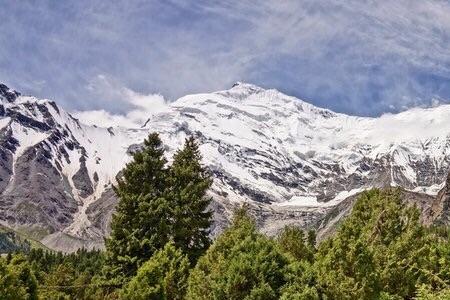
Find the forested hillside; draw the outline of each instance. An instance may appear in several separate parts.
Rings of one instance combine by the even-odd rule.
[[[366,191],[359,197],[352,211],[333,236],[317,245],[314,231],[305,232],[294,226],[287,226],[274,237],[269,237],[259,232],[254,219],[249,216],[245,205],[235,212],[231,225],[215,240],[211,241],[208,236],[212,215],[205,209],[211,200],[205,195],[211,184],[210,172],[202,166],[197,143],[192,139],[187,139],[183,148],[176,152],[170,165],[164,157],[164,146],[157,134],[150,134],[141,151],[135,153],[133,161],[127,165],[115,190],[121,200],[112,221],[112,233],[106,242],[106,252],[81,250],[67,255],[39,249],[24,248],[0,258],[0,299],[250,299],[450,299],[450,232],[447,227],[426,227],[420,223],[418,209],[402,201],[396,189]]]

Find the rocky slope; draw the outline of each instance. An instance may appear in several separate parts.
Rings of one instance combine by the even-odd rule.
[[[435,223],[440,224],[450,224],[450,172],[447,178],[445,185],[439,192],[435,200],[432,204],[432,213],[429,218],[435,222]]]
[[[373,187],[399,186],[414,193],[435,195],[443,186],[450,161],[450,106],[442,106],[430,109],[414,109],[395,115],[385,115],[378,118],[364,118],[335,113],[312,105],[274,90],[266,90],[250,84],[238,83],[228,90],[212,93],[185,96],[170,104],[165,111],[152,116],[141,129],[105,128],[84,125],[51,101],[22,96],[0,84],[0,220],[5,225],[27,231],[49,247],[69,251],[81,246],[94,247],[101,246],[103,237],[108,231],[108,223],[116,200],[111,190],[117,174],[130,158],[129,153],[138,146],[150,131],[158,131],[167,146],[168,156],[181,145],[186,136],[193,135],[199,140],[205,163],[214,174],[214,182],[211,192],[214,198],[215,232],[223,228],[234,206],[247,202],[263,230],[272,234],[286,224],[296,224],[306,227],[318,227],[326,215],[337,208],[343,200],[365,189]]]
[[[22,96],[15,91],[9,90],[5,85],[0,85],[0,191],[1,195],[0,208],[0,220],[5,225],[25,231],[38,240],[42,240],[47,245],[54,248],[73,250],[77,247],[84,245],[83,240],[88,239],[88,245],[100,245],[108,228],[99,226],[92,226],[88,216],[96,219],[100,213],[102,219],[107,220],[111,211],[96,211],[89,214],[88,209],[91,204],[111,201],[108,191],[115,176],[121,169],[129,158],[127,151],[130,144],[137,134],[137,142],[142,141],[138,131],[118,130],[85,126],[51,101]]]

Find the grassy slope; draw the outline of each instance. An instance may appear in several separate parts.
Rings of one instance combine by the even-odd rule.
[[[26,232],[12,229],[3,225],[0,225],[0,253],[5,253],[18,250],[26,250],[30,248],[41,248],[45,250],[51,250],[31,236],[35,236],[36,235],[31,235]]]

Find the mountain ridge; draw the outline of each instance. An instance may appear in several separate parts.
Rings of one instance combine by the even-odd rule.
[[[104,236],[108,234],[108,223],[117,201],[111,189],[117,175],[149,132],[157,131],[166,145],[168,159],[187,137],[193,135],[199,143],[204,163],[212,172],[214,180],[210,193],[214,197],[215,224],[212,233],[217,233],[226,225],[233,208],[245,202],[249,203],[263,231],[272,234],[288,223],[306,227],[317,227],[328,212],[349,197],[369,188],[398,186],[407,190],[435,195],[443,186],[450,164],[450,124],[446,124],[450,116],[450,105],[429,109],[417,109],[397,114],[371,118],[351,116],[323,109],[273,89],[264,89],[248,83],[237,83],[229,90],[184,96],[169,104],[165,111],[152,115],[141,128],[88,126],[73,117],[54,102],[23,95],[0,85],[0,163],[2,167],[0,174],[0,221],[11,227],[24,227],[47,232],[40,239],[48,247],[71,252],[78,247],[101,247]]]

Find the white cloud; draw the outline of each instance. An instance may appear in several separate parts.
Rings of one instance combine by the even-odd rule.
[[[430,77],[439,77],[442,85],[446,78],[450,81],[450,52],[448,48],[450,41],[450,2],[435,0],[362,1],[356,0],[326,1],[322,0],[264,1],[251,4],[245,1],[234,0],[217,2],[199,1],[195,4],[180,0],[175,2],[182,7],[196,11],[204,11],[219,16],[218,19],[228,19],[248,24],[242,29],[232,31],[231,46],[220,49],[214,56],[217,60],[211,79],[221,82],[222,78],[229,78],[230,74],[248,81],[261,81],[270,86],[292,90],[301,95],[308,95],[313,102],[323,98],[326,106],[345,111],[367,114],[378,113],[391,107],[404,108],[429,103],[433,93],[440,89],[429,85]],[[186,43],[188,51],[191,43]],[[225,77],[219,78],[225,72]]]
[[[85,83],[98,73],[106,74],[132,90],[145,94],[159,92],[169,99],[175,99],[186,94],[224,89],[239,80],[276,88],[303,97],[317,105],[352,113],[367,115],[429,103],[433,97],[450,98],[450,88],[445,85],[450,79],[450,2],[438,0],[382,0],[376,1],[342,0],[331,1],[323,0],[249,1],[233,0],[217,1],[195,0],[115,1],[113,6],[100,0],[78,1],[73,5],[57,9],[51,5],[35,5],[25,1],[8,6],[0,12],[2,34],[0,38],[0,79],[40,96],[61,101],[68,110],[85,110],[94,109],[125,113],[129,108],[122,110],[112,101],[87,102],[97,91],[85,89]],[[46,81],[45,89],[29,88],[24,84],[37,79]]]
[[[440,99],[434,98],[431,100],[431,105],[429,106],[434,107],[436,107],[440,105],[441,103]]]
[[[87,88],[96,94],[104,98],[108,101],[121,102],[128,108],[126,113],[121,114],[119,113],[115,114],[102,109],[98,110],[76,111],[71,113],[83,123],[90,125],[95,125],[103,127],[118,126],[133,128],[141,127],[153,114],[158,113],[165,110],[168,105],[164,97],[158,94],[140,94],[128,88],[124,87],[103,75],[99,75],[91,81]]]

